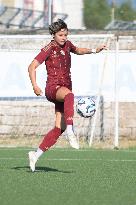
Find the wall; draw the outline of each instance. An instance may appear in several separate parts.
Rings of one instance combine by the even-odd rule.
[[[67,23],[69,28],[72,29],[84,29],[83,18],[83,1],[81,0],[53,0],[54,4],[53,8],[54,12],[60,13],[64,13],[68,14],[68,16],[66,20],[66,24]]]
[[[37,144],[41,139],[48,131],[54,127],[54,105],[48,102],[44,99],[36,100],[29,100],[31,99],[23,100],[14,100],[8,99],[10,100],[0,100],[0,144],[6,146],[4,145],[31,146],[29,145],[37,146]],[[112,148],[114,144],[115,130],[115,104],[110,102],[105,102],[103,106],[104,106],[103,110],[99,109],[96,122],[96,127],[94,133],[94,138],[93,143],[98,141],[98,143],[101,138],[101,141],[107,143],[107,147],[112,146]],[[124,103],[126,102],[120,102],[119,107],[119,145],[122,146],[121,140],[136,140],[136,103],[130,102]],[[94,118],[88,118],[86,119],[79,116],[76,112],[76,106],[75,108],[74,123],[74,127],[78,137],[79,137],[81,145],[83,141],[89,140],[91,133],[92,124]],[[60,138],[60,141],[64,141],[66,144],[65,134],[64,132],[63,138]],[[75,99],[75,107],[76,105],[77,99]],[[127,146],[130,144],[128,142]]]

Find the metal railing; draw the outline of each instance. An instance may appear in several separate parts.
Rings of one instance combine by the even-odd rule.
[[[48,26],[48,13],[47,13],[43,11],[27,9],[11,7],[3,6],[1,6],[0,9],[0,25],[2,25],[7,28],[13,27],[24,28],[28,27],[31,28],[47,28]],[[60,18],[64,20],[66,19],[68,15],[64,13],[53,13],[53,19]]]

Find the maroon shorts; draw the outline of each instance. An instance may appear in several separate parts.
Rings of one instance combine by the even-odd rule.
[[[55,105],[55,113],[57,111],[63,113],[64,113],[64,102],[59,102],[56,100],[56,96],[57,90],[61,87],[59,86],[55,86],[57,85],[53,86],[46,86],[45,93],[45,95],[48,101],[49,100],[51,103],[52,101]]]

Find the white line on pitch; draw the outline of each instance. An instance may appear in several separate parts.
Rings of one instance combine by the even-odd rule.
[[[70,158],[49,158],[51,159],[48,158],[46,159],[44,159],[46,161],[100,161],[115,162],[132,162],[136,161],[136,159],[89,159],[85,158],[87,159],[75,158],[76,159]],[[2,158],[1,156],[0,160],[17,160],[15,159],[19,160],[23,160],[28,158],[14,158],[10,157],[8,158],[4,157]],[[43,158],[42,160],[43,161]]]
[[[65,152],[65,151],[72,152],[114,152],[116,153],[121,152],[119,153],[123,152],[136,153],[136,150],[128,150],[122,149],[118,150],[110,149],[88,149],[90,148],[84,149],[79,149],[79,150],[67,148],[53,148],[48,151],[52,151],[56,152],[54,151]],[[28,150],[35,150],[38,148],[21,148],[11,147],[7,147],[3,148],[5,147],[0,147],[0,151],[5,150],[11,151],[15,150],[19,151],[26,150],[30,151]]]

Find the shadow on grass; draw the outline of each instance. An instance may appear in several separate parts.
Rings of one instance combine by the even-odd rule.
[[[69,173],[74,173],[74,171],[66,171],[53,168],[47,167],[41,167],[37,166],[35,172],[54,172]],[[30,167],[28,166],[22,166],[18,167],[14,167],[10,169],[18,170],[22,170],[27,169],[26,173],[27,172],[31,172]]]

